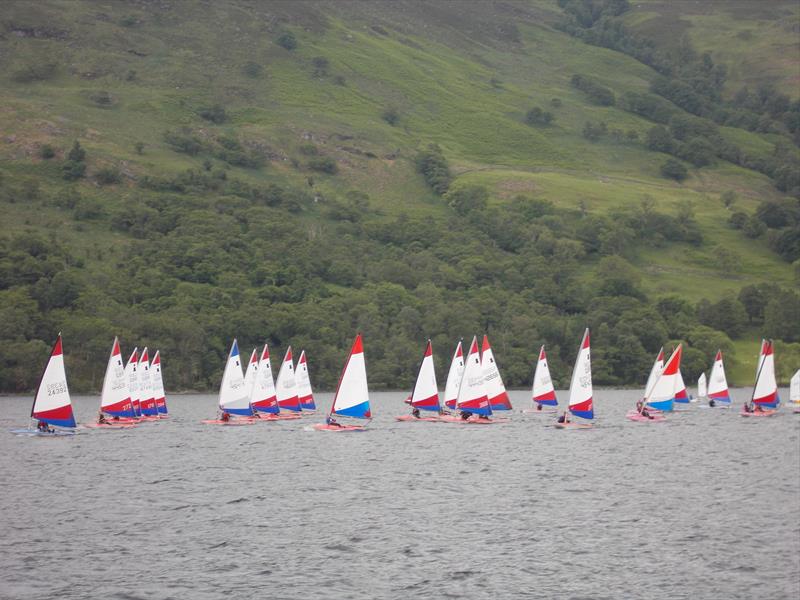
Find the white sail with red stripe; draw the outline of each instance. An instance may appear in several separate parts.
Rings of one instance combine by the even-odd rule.
[[[302,411],[297,391],[292,354],[291,345],[287,350],[276,381],[276,391],[279,408],[297,412]]]
[[[244,384],[245,390],[249,397],[252,393],[253,388],[257,375],[259,359],[258,356],[257,348],[253,348],[245,373],[244,378]]]
[[[62,348],[62,338],[59,332],[36,391],[31,411],[31,417],[41,422],[56,426],[74,428],[76,425],[66,378]]]
[[[131,418],[135,416],[124,365],[121,354],[119,340],[115,337],[107,365],[101,395],[100,410],[105,413],[114,416]]]
[[[140,416],[141,412],[139,394],[138,367],[138,348],[134,348],[125,366],[125,376],[127,377],[128,385],[128,389],[131,396],[132,406],[134,412],[134,416]]]
[[[298,399],[300,405],[303,410],[312,411],[316,410],[316,406],[310,381],[305,351],[301,349],[301,354],[298,360],[297,367],[295,371]]]
[[[250,400],[251,407],[256,411],[266,413],[275,414],[280,412],[277,400],[275,385],[271,369],[271,365],[268,345],[266,343],[263,348],[259,362],[253,387],[251,391]]]
[[[451,409],[455,409],[458,394],[464,369],[464,360],[462,348],[462,341],[459,341],[453,356],[449,370],[444,394],[445,406]]]
[[[586,419],[593,419],[593,394],[590,353],[590,336],[588,327],[584,333],[573,371],[569,393],[569,411],[574,415]]]
[[[139,359],[139,365],[137,373],[139,383],[140,397],[140,409],[143,416],[158,416],[158,411],[153,393],[152,382],[150,372],[150,366],[148,348],[145,347]]]
[[[492,408],[487,395],[484,371],[482,366],[476,337],[474,337],[466,360],[455,406],[461,411],[479,415],[488,416],[492,414]]]
[[[752,404],[761,406],[767,408],[776,408],[779,402],[777,382],[775,377],[774,354],[773,342],[770,340],[763,340],[759,361],[759,366],[756,377],[752,400]]]
[[[707,394],[709,399],[722,406],[730,406],[732,402],[727,382],[721,350],[718,350],[708,383]]]
[[[155,399],[156,407],[159,416],[166,416],[168,413],[166,402],[165,391],[161,368],[161,357],[160,352],[158,349],[151,363],[151,376],[153,395]]]
[[[504,410],[512,410],[512,406],[494,357],[493,352],[488,340],[488,336],[485,333],[482,343],[482,352],[481,363],[483,367],[486,386],[487,395],[493,411]]]
[[[410,403],[415,408],[431,411],[440,412],[439,397],[435,374],[435,370],[432,353],[432,345],[430,340],[428,340],[423,358],[420,365],[411,398]]]
[[[532,392],[532,400],[534,404],[548,406],[557,406],[557,400],[553,383],[550,374],[544,345],[542,345],[540,351],[535,370],[533,379]]]

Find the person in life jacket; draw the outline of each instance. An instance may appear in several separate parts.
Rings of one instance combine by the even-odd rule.
[[[335,420],[331,414],[329,414],[328,416],[327,414],[325,421],[326,425],[333,427],[341,427],[341,424],[340,424]]]
[[[557,423],[568,423],[570,422],[566,412],[563,414],[558,417]]]
[[[98,424],[106,424],[107,422],[106,418],[103,412],[101,410],[98,414],[97,421]]]
[[[46,433],[51,433],[54,431],[45,421],[39,420],[37,426],[38,431]]]
[[[420,411],[418,408],[414,407],[412,410],[412,416],[415,418],[420,418]]]
[[[472,416],[472,413],[468,411],[462,411],[460,416],[462,420],[466,421],[467,420]]]
[[[220,420],[224,422],[229,422],[230,420],[230,415],[228,412],[224,411],[223,410]]]

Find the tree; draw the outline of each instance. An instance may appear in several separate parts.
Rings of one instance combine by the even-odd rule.
[[[732,190],[726,190],[721,196],[721,200],[726,209],[730,210],[733,205],[737,199],[736,192]]]
[[[675,144],[669,131],[664,126],[654,126],[647,132],[646,137],[645,144],[647,148],[653,151],[668,153],[672,152]]]
[[[428,184],[437,194],[442,195],[446,193],[449,188],[451,180],[448,163],[440,147],[436,144],[429,144],[427,148],[418,153],[415,160],[417,170],[421,173]]]
[[[661,173],[664,177],[670,178],[680,182],[684,180],[688,177],[688,172],[682,163],[674,159],[670,158],[662,164],[660,169]]]
[[[764,331],[767,336],[781,339],[787,342],[800,342],[800,295],[791,291],[782,290],[773,295],[764,308]]]
[[[400,120],[400,116],[399,112],[397,108],[393,106],[387,106],[383,111],[381,115],[382,119],[390,125],[393,126],[397,124]]]
[[[748,321],[748,317],[744,307],[737,299],[725,298],[713,304],[706,300],[702,300],[697,307],[697,316],[699,321],[703,324],[713,328],[724,332],[732,338],[737,338],[743,333]]]
[[[220,104],[216,104],[210,107],[203,108],[198,111],[198,115],[204,119],[216,124],[224,123],[227,119],[227,115],[225,109]]]
[[[67,156],[67,160],[75,162],[83,162],[86,157],[86,153],[84,149],[80,145],[79,141],[75,140],[72,147]]]
[[[49,144],[43,144],[40,149],[39,154],[42,159],[49,159],[55,157],[55,151],[53,147]]]
[[[447,192],[446,197],[448,205],[461,215],[466,215],[472,212],[485,209],[488,203],[488,191],[484,187],[476,185],[469,185]]]

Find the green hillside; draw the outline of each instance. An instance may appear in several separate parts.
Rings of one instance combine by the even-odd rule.
[[[508,385],[528,386],[537,345],[548,344],[554,377],[566,385],[582,328],[592,326],[595,380],[604,385],[639,385],[661,344],[687,342],[684,375],[692,381],[723,346],[736,384],[749,383],[760,336],[778,337],[782,378],[800,362],[800,266],[800,178],[797,167],[800,115],[797,84],[797,5],[788,1],[759,12],[753,3],[711,3],[701,11],[676,12],[673,2],[556,2],[83,2],[4,2],[0,7],[0,196],[4,218],[0,241],[0,390],[28,390],[56,332],[63,329],[71,381],[75,389],[98,389],[113,334],[119,334],[127,352],[136,344],[161,347],[169,389],[211,389],[217,384],[227,346],[235,335],[244,349],[267,340],[276,356],[289,344],[307,348],[313,380],[319,387],[333,387],[354,331],[364,331],[371,386],[408,387],[425,338],[431,336],[442,373],[457,338],[488,332]],[[687,172],[665,177],[670,161]]]

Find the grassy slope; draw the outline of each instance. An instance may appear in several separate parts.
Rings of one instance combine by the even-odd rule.
[[[414,172],[411,160],[416,148],[434,140],[442,146],[458,175],[454,186],[476,183],[488,186],[497,202],[521,192],[573,207],[583,200],[592,212],[637,205],[644,193],[654,197],[660,210],[673,212],[682,201],[691,200],[707,238],[702,247],[641,248],[635,261],[645,274],[644,285],[653,294],[678,292],[693,300],[734,292],[747,282],[770,281],[791,285],[791,271],[760,241],[747,240],[725,226],[728,214],[717,197],[730,188],[740,194],[735,208],[752,211],[760,200],[778,195],[763,176],[724,163],[697,171],[683,186],[665,181],[657,172],[665,156],[643,150],[640,144],[585,141],[579,133],[587,120],[606,120],[612,127],[644,133],[652,124],[615,108],[593,106],[568,83],[572,73],[589,73],[618,92],[647,88],[655,73],[621,54],[583,44],[551,28],[556,6],[546,1],[533,2],[525,14],[512,17],[487,3],[475,5],[481,19],[518,23],[518,40],[481,34],[482,22],[445,25],[412,4],[402,10],[378,3],[361,12],[361,4],[183,5],[147,12],[132,5],[60,2],[32,5],[27,2],[3,4],[3,24],[36,26],[58,24],[69,32],[66,40],[24,38],[7,31],[1,43],[6,61],[0,95],[0,116],[7,143],[0,145],[1,166],[11,179],[37,178],[46,194],[59,188],[55,166],[36,160],[37,145],[47,142],[64,149],[77,137],[89,151],[91,173],[104,164],[117,164],[133,176],[198,168],[203,160],[171,152],[161,138],[166,129],[187,125],[205,135],[232,132],[268,146],[279,157],[262,170],[229,169],[236,177],[257,182],[304,182],[308,172],[290,165],[299,145],[308,137],[340,162],[340,176],[314,175],[317,189],[327,196],[363,188],[381,211],[444,214],[446,210]],[[82,252],[89,264],[99,259],[103,250],[127,239],[88,223],[70,223],[60,211],[15,204],[4,209],[7,231],[22,225],[50,231]],[[60,61],[58,76],[51,80],[32,84],[13,83],[7,75],[34,58]],[[739,272],[725,275],[714,266],[714,247],[723,245],[741,256]],[[534,129],[522,123],[525,111],[536,104],[556,113],[555,125]],[[726,134],[750,152],[768,152],[771,147],[766,137],[731,129]],[[130,183],[103,190],[85,181],[82,191],[114,203],[136,192]],[[222,102],[232,119],[216,127],[195,116],[197,108]],[[715,9],[710,14],[690,16],[697,28],[715,18],[743,27],[735,12]],[[289,53],[272,41],[283,27],[297,34],[299,49]],[[97,90],[108,90],[116,100],[112,108],[96,108],[88,97]],[[401,111],[400,124],[392,128],[379,117],[389,104]],[[328,76],[313,76],[312,58],[324,55],[330,63]],[[264,66],[261,77],[246,78],[241,69],[249,59]],[[664,13],[663,6],[650,2],[636,18]],[[731,61],[750,52],[750,43],[736,44]],[[126,14],[141,20],[134,28],[117,24]],[[135,141],[146,143],[144,157],[133,152]],[[352,147],[375,154],[375,159],[352,153]],[[552,97],[563,101],[559,109],[549,107]],[[136,81],[124,80],[130,69],[136,70]],[[336,75],[346,78],[343,86],[333,82]],[[772,64],[776,55],[767,53],[763,59]]]

